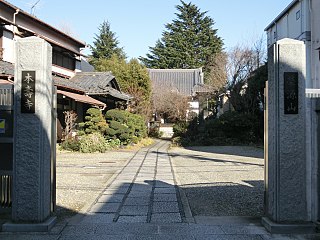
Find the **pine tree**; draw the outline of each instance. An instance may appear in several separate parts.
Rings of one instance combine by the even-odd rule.
[[[181,0],[181,5],[175,6],[179,13],[176,13],[177,19],[175,19],[170,23],[165,25],[166,30],[162,33],[162,38],[156,42],[155,46],[149,48],[150,52],[144,57],[139,58],[148,68],[167,68],[172,69],[177,68],[181,68],[185,69],[190,68],[206,67],[209,63],[214,55],[222,51],[223,43],[222,39],[217,36],[217,30],[213,28],[214,20],[208,16],[206,16],[207,12],[201,12],[197,6],[191,3],[188,4]]]
[[[94,39],[93,46],[90,46],[92,53],[91,59],[91,63],[95,65],[95,61],[102,58],[110,59],[113,54],[115,54],[120,58],[126,58],[126,56],[123,50],[123,48],[118,47],[119,43],[119,42],[116,37],[114,32],[111,31],[109,22],[108,21],[104,21],[100,26],[98,29],[100,34],[96,34]]]

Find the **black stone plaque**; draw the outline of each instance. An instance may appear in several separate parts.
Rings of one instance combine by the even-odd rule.
[[[0,162],[0,170],[7,171],[12,171],[13,167],[13,144],[11,143],[1,143],[0,146],[0,151],[1,155]]]
[[[284,72],[284,114],[298,114],[298,88],[298,72]]]
[[[35,113],[35,87],[36,75],[35,71],[22,71],[22,79],[21,98],[21,113]]]

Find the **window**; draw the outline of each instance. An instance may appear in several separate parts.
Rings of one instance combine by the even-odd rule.
[[[300,10],[299,9],[296,13],[296,20],[299,20],[301,16]]]
[[[75,62],[77,60],[67,55],[60,52],[54,51],[53,52],[52,63],[59,66],[72,70],[75,70]]]

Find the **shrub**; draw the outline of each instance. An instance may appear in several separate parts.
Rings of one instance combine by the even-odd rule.
[[[110,139],[106,141],[108,145],[111,149],[118,148],[121,146],[121,141],[118,139]]]
[[[220,118],[214,118],[205,120],[201,125],[195,119],[189,123],[182,122],[174,125],[174,131],[175,135],[174,142],[175,145],[182,145],[186,146],[191,145],[238,145],[254,143],[260,144],[262,142],[263,130],[263,124],[261,124],[261,120],[256,115],[245,113],[240,113],[235,111],[233,112],[228,112],[220,116]]]
[[[157,125],[154,125],[150,127],[149,130],[148,136],[154,138],[160,138],[163,134],[163,132],[158,130],[161,128]]]
[[[106,131],[106,139],[119,139],[122,144],[126,145],[130,143],[136,143],[147,135],[147,130],[143,118],[139,115],[130,113],[130,112],[122,110],[113,109],[106,112],[106,119],[110,127]]]
[[[228,113],[223,114],[219,119],[220,122],[218,127],[220,127],[224,134],[227,138],[234,138],[240,141],[241,142],[254,142],[258,141],[259,133],[255,131],[257,130],[258,119],[255,115],[246,113],[230,112],[226,112]]]
[[[106,122],[100,109],[94,108],[89,108],[86,113],[87,115],[85,118],[85,122],[79,123],[80,131],[80,135],[86,134],[90,134],[95,132],[99,132],[103,135],[104,135],[108,127],[108,125]]]
[[[69,138],[65,139],[60,145],[62,149],[70,151],[79,151],[79,140],[76,138]]]
[[[189,122],[184,121],[180,121],[173,125],[173,129],[174,135],[173,137],[180,136],[180,137],[185,135],[188,130],[188,128]]]
[[[96,132],[94,132],[94,133],[82,136],[79,141],[79,151],[83,153],[90,153],[99,152],[103,153],[107,151],[109,148],[109,146],[105,139],[100,133]]]

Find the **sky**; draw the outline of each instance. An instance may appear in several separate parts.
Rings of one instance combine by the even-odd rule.
[[[72,0],[7,0],[7,1],[30,14],[32,10],[32,6],[36,3],[33,9],[33,13],[36,17],[49,24],[55,27],[60,28],[70,29],[74,36],[90,45],[93,43],[95,35],[99,33],[98,28],[103,21],[108,21],[112,30],[116,35],[119,42],[119,46],[123,48],[129,59],[144,56],[149,52],[149,47],[153,47],[158,39],[160,39],[167,23],[171,23],[176,17],[175,13],[177,13],[175,6],[180,4],[180,0],[88,0],[84,1]],[[200,8],[202,12],[207,11],[207,15],[211,17],[215,22],[213,27],[218,30],[217,35],[223,39],[225,49],[228,50],[239,44],[248,44],[253,43],[260,38],[265,36],[264,28],[293,0],[185,0],[186,3],[191,2]],[[90,54],[90,50],[86,49],[83,54]]]

